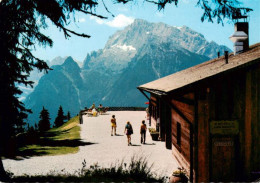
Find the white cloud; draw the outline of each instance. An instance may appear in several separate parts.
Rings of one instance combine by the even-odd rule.
[[[109,21],[105,21],[102,19],[92,16],[91,15],[90,19],[96,21],[96,23],[100,24],[104,24],[109,26],[112,27],[121,28],[131,24],[132,22],[133,24],[134,18],[132,17],[128,17],[122,14],[120,14],[115,17],[114,18],[114,19]]]
[[[84,18],[79,18],[78,22],[79,21],[81,23],[86,21],[86,19]]]
[[[134,22],[134,18],[125,16],[126,15],[120,14],[118,15],[111,21],[106,22],[106,24],[112,27],[114,27],[121,28],[126,26]]]

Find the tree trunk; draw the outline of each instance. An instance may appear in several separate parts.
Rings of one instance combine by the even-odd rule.
[[[10,180],[10,178],[7,174],[4,168],[2,160],[2,156],[4,151],[3,150],[5,146],[3,145],[5,144],[4,141],[5,139],[3,133],[4,135],[3,130],[3,129],[1,114],[0,115],[0,135],[1,133],[0,137],[1,141],[0,142],[0,183],[1,181],[6,182]]]
[[[0,181],[4,181],[5,182],[10,180],[10,178],[7,174],[4,168],[3,163],[1,157],[0,158]]]

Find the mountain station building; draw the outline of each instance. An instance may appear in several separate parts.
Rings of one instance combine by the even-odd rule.
[[[203,63],[187,69],[159,79],[139,86],[138,89],[149,99],[150,119],[150,124],[160,132],[160,140],[165,141],[166,148],[172,149],[172,153],[176,158],[181,166],[187,170],[191,182],[226,181],[235,181],[252,180],[256,177],[260,176],[260,71],[260,42],[248,48],[241,53],[237,54],[235,52]]]

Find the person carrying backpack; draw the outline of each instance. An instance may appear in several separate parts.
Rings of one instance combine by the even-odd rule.
[[[147,128],[144,120],[143,119],[142,124],[140,128],[141,139],[141,143],[145,144],[146,136],[146,132]]]
[[[127,123],[128,124],[126,124],[124,133],[127,135],[128,146],[131,145],[132,145],[131,140],[131,136],[133,133],[133,129],[131,124],[128,120]]]

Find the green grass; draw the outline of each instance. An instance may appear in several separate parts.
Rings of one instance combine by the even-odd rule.
[[[80,127],[78,126],[79,122],[79,117],[77,116],[71,119],[60,127],[56,128],[53,128],[48,131],[50,133],[57,133],[57,135],[49,138],[53,139],[58,140],[63,140],[67,139],[69,140],[80,139]]]
[[[79,117],[77,116],[70,120],[60,127],[51,129],[48,131],[39,135],[36,141],[32,143],[26,144],[18,149],[18,155],[27,156],[33,156],[54,155],[59,155],[63,154],[76,153],[79,151],[80,139],[80,127],[78,126],[79,122]],[[30,137],[33,138],[35,137]]]

